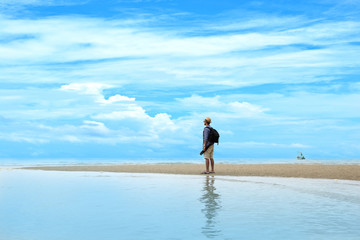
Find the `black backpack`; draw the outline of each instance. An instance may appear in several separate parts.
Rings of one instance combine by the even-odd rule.
[[[208,127],[210,131],[209,138],[207,139],[211,142],[219,144],[219,138],[220,136],[216,129],[209,127]]]

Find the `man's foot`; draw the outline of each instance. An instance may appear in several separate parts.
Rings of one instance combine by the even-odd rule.
[[[215,173],[215,171],[211,171],[208,173]]]
[[[200,174],[209,174],[211,172],[207,172],[205,171]]]

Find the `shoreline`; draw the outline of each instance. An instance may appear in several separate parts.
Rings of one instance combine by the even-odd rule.
[[[338,164],[223,164],[215,164],[215,174],[208,174],[206,175],[225,176],[248,176],[271,177],[283,177],[304,178],[327,179],[355,180],[360,182],[360,165],[352,164],[346,164],[342,165]],[[72,165],[50,166],[45,166],[23,167],[18,169],[40,170],[51,171],[74,171],[107,172],[140,173],[178,174],[187,175],[201,175],[205,168],[204,164],[176,163],[167,163],[165,164],[128,164],[106,165]]]

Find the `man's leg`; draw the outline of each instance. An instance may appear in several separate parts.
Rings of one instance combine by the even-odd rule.
[[[208,174],[209,170],[209,158],[207,158],[205,159],[206,165],[206,171]]]
[[[211,172],[215,172],[214,169],[214,159],[212,158],[210,158],[211,164],[211,170],[212,168]]]
[[[211,169],[212,169],[210,173],[215,173],[214,168],[214,160],[213,155],[214,149],[214,145],[211,145],[211,147],[209,147],[209,158],[211,162]]]

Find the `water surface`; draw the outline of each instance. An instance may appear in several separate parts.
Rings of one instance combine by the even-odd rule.
[[[0,174],[0,239],[13,240],[31,240],[126,239],[337,239],[360,239],[360,181],[253,177],[189,176],[161,174],[140,174],[88,172],[60,172],[28,170],[9,170],[1,169]]]

